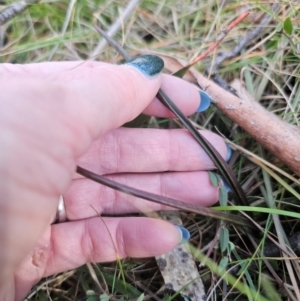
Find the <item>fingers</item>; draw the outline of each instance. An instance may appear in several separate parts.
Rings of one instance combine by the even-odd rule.
[[[75,220],[90,217],[96,215],[94,208],[101,214],[114,215],[141,212],[145,213],[153,211],[170,210],[170,207],[168,207],[148,201],[120,192],[86,179],[78,179],[73,181],[69,190],[64,196],[68,220]],[[179,172],[143,174],[132,174],[112,175],[107,177],[117,182],[145,191],[169,197],[189,203],[205,206],[209,206],[218,201],[218,188],[212,186],[209,176],[207,172]]]
[[[150,129],[135,129],[121,128],[107,134],[94,142],[88,151],[77,161],[78,165],[100,174],[110,174],[124,172],[150,172],[173,171],[186,171],[207,170],[215,168],[213,163],[206,153],[186,130],[176,129],[172,130]],[[224,159],[227,158],[228,148],[221,137],[210,132],[205,131],[201,131],[205,138],[217,149]]]
[[[218,200],[218,189],[212,186],[208,173],[200,170],[214,169],[214,165],[206,153],[190,135],[186,130],[131,129],[121,128],[106,135],[95,142],[87,153],[79,160],[78,164],[100,174],[112,174],[108,177],[120,182],[139,189],[170,197],[191,203],[207,206],[211,205]],[[91,204],[99,213],[112,214],[122,214],[130,212],[146,212],[167,209],[159,205],[126,195],[84,179],[73,181],[71,187],[65,195],[68,219],[86,218],[95,214],[91,209]],[[203,131],[202,133],[215,147],[220,152],[224,159],[228,157],[228,148],[221,137],[212,133]],[[177,173],[162,173],[166,171],[177,171]]]
[[[116,260],[117,256],[121,259],[127,257],[149,257],[168,252],[176,246],[180,240],[180,234],[177,228],[171,224],[162,220],[146,218],[105,218],[102,220],[98,217],[85,220],[54,225],[52,229],[52,248],[54,252],[50,261],[51,263],[45,271],[45,276],[77,267],[87,262],[107,262]]]
[[[166,253],[173,249],[180,242],[181,236],[179,231],[174,225],[162,220],[142,217],[116,218],[103,218],[96,217],[88,219],[53,225],[51,231],[51,240],[49,235],[50,231],[47,232],[27,258],[23,262],[19,271],[15,278],[18,283],[24,287],[32,285],[41,278],[78,267],[88,262],[105,262],[114,261],[118,258],[133,257],[148,257]]]

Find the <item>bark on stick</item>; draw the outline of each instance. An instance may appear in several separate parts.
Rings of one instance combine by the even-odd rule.
[[[267,149],[283,162],[294,172],[300,177],[300,128],[296,126],[287,123],[274,114],[268,111],[256,101],[251,101],[251,97],[243,97],[243,93],[240,91],[236,91],[240,98],[233,95],[209,80],[198,72],[191,71],[196,78],[198,83],[202,87],[206,87],[206,91],[212,98],[217,108],[235,122],[247,132],[264,147]]]

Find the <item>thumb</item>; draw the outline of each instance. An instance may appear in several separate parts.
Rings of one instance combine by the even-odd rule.
[[[115,65],[99,62],[56,62],[21,65],[3,64],[0,68],[0,78],[7,92],[7,99],[23,99],[18,105],[24,105],[22,116],[27,119],[31,119],[34,110],[39,109],[50,117],[51,129],[62,134],[74,151],[75,156],[82,154],[94,139],[112,129],[116,128],[138,116],[149,104],[155,97],[161,84],[162,78],[160,74],[164,66],[163,60],[153,55],[143,55],[135,57],[124,65]],[[46,133],[48,117],[43,116],[41,125]],[[37,122],[34,118],[30,123]],[[14,98],[12,94],[19,94]],[[68,135],[66,139],[66,130]]]
[[[160,73],[164,66],[163,60],[156,56],[150,55],[142,55],[134,58],[128,62],[122,65],[114,65],[103,63],[93,64],[92,68],[81,66],[70,71],[63,72],[56,78],[56,82],[64,83],[63,89],[64,91],[63,98],[64,106],[62,107],[61,114],[68,119],[68,123],[81,128],[80,134],[85,135],[93,140],[97,137],[112,129],[116,128],[133,119],[143,111],[155,97],[161,84],[162,79]],[[78,134],[76,141],[78,144]]]

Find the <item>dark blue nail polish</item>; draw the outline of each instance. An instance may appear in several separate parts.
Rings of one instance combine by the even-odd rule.
[[[226,144],[227,148],[227,152],[226,161],[227,162],[231,159],[232,155],[232,150],[228,144]]]
[[[190,234],[188,230],[182,226],[176,225],[174,226],[179,230],[181,239],[179,243],[179,244],[183,244],[189,241],[190,237]]]
[[[144,74],[152,77],[158,74],[163,70],[164,66],[164,62],[160,57],[153,55],[139,55],[126,62],[125,64],[135,67],[138,70]]]
[[[222,176],[221,177],[223,183],[223,187],[224,186],[227,192],[227,193],[231,192],[231,189],[227,182],[226,182]]]
[[[198,106],[197,112],[203,112],[208,109],[211,103],[211,100],[208,94],[201,90],[199,90],[200,98],[201,98],[199,108]]]

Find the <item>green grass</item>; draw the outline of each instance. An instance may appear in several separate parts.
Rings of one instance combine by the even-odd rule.
[[[212,0],[203,1],[185,0],[144,0],[114,37],[131,53],[136,54],[144,50],[160,52],[189,61],[208,48],[223,28],[239,15],[241,8],[248,6],[253,15],[232,30],[218,48],[218,52],[232,50],[238,41],[259,24],[253,19],[271,11],[269,1],[233,1],[221,6],[222,1]],[[77,0],[71,10],[68,1],[43,1],[12,20],[0,29],[0,62],[29,63],[46,61],[83,60],[91,59],[100,37],[93,27],[93,23],[97,20],[105,30],[115,21],[128,1]],[[224,62],[219,69],[219,74],[227,81],[237,78],[242,80],[250,94],[269,110],[292,125],[300,125],[299,52],[300,30],[298,1],[280,1],[280,7],[273,15],[273,21],[264,28],[262,34],[254,39],[241,55],[232,60]],[[267,237],[272,236],[283,245],[289,235],[299,230],[299,184],[291,178],[287,178],[280,171],[293,175],[285,166],[241,129],[233,124],[230,119],[213,107],[200,116],[191,116],[195,122],[214,132],[219,131],[235,145],[244,147],[250,153],[246,155],[242,148],[233,156],[231,163],[237,176],[247,194],[250,207],[218,208],[222,210],[241,210],[246,214],[250,209],[254,219],[264,230],[253,234],[254,243],[263,247],[267,242]],[[293,300],[291,296],[297,299],[294,291],[299,285],[300,268],[296,260],[287,261],[287,255],[266,262],[260,249],[255,248],[243,230],[225,224],[229,231],[229,240],[235,248],[222,252],[216,247],[206,265],[199,270],[208,293],[212,292],[212,300],[222,300],[226,295],[228,300]],[[137,300],[144,293],[144,300],[153,300],[153,295],[162,300],[180,300],[168,292],[158,292],[163,283],[154,259],[137,260],[127,259],[121,262],[126,281],[126,286],[116,262],[92,267],[101,287],[94,280],[89,269],[85,267],[42,280],[31,294],[29,300]],[[192,232],[192,245],[204,247],[211,241],[220,225],[219,221],[182,213],[184,223]],[[95,59],[115,63],[120,59],[117,53],[107,46]],[[168,121],[141,118],[134,125],[169,127]],[[224,268],[228,269],[239,263],[244,272],[230,277],[219,265],[224,259],[228,261]],[[292,19],[293,33],[289,36],[282,29],[288,16]],[[213,54],[195,67],[201,71],[215,58]],[[260,158],[277,167],[277,171],[260,163]],[[204,260],[204,255],[198,255],[196,260]],[[276,277],[282,280],[286,289],[277,281]],[[67,30],[62,29],[67,19]],[[69,9],[70,19],[65,18]],[[171,126],[178,126],[172,121]],[[211,270],[216,276],[212,277]]]

